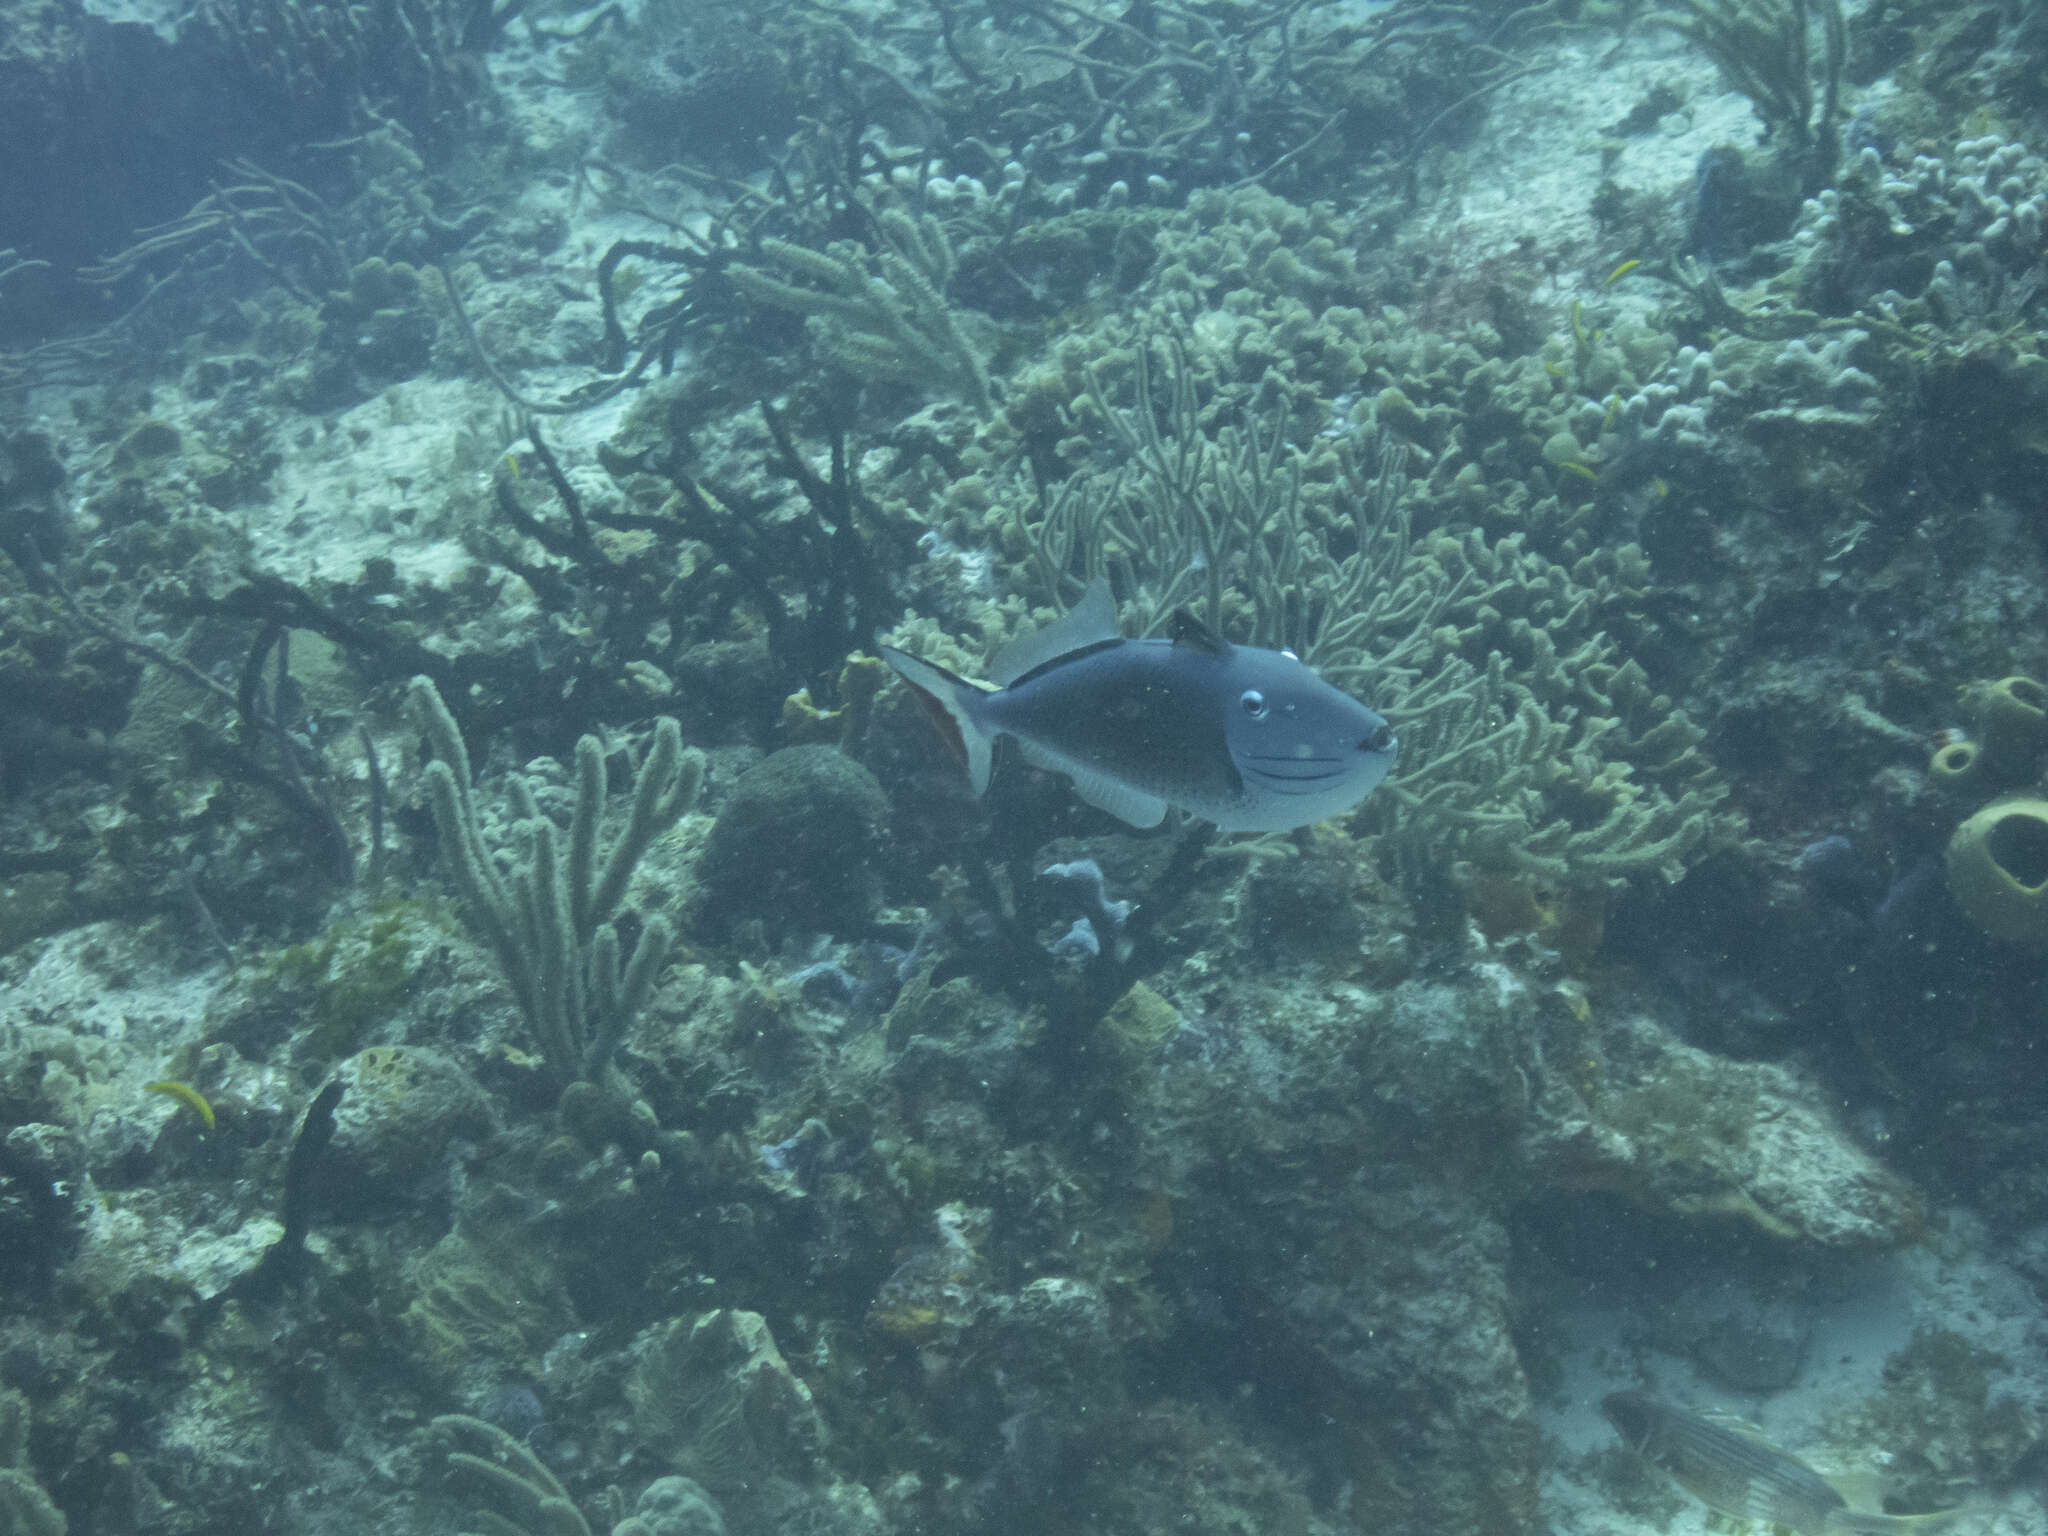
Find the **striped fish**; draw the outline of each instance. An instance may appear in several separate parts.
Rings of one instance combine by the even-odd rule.
[[[1712,1508],[1728,1516],[1786,1527],[1809,1536],[1885,1536],[1908,1532],[1921,1536],[1944,1528],[1962,1512],[1958,1509],[1920,1515],[1893,1515],[1852,1511],[1840,1491],[1811,1467],[1778,1447],[1752,1426],[1699,1414],[1637,1391],[1621,1391],[1603,1398],[1602,1410],[1630,1449]]]

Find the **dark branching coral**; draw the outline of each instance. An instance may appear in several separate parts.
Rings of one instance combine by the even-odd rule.
[[[853,468],[857,455],[843,428],[829,428],[827,474],[813,468],[783,412],[763,401],[760,411],[773,447],[772,463],[801,493],[801,508],[789,516],[769,500],[718,493],[684,467],[677,443],[663,442],[630,453],[611,446],[600,450],[600,461],[636,500],[660,498],[658,513],[592,514],[611,527],[700,540],[718,555],[718,567],[703,569],[671,601],[674,631],[692,639],[728,631],[736,609],[749,609],[766,628],[769,662],[781,682],[773,706],[801,686],[819,703],[836,703],[842,663],[901,613],[889,572],[909,566],[921,528],[902,514],[885,510],[862,490]]]
[[[1155,862],[1146,883],[1112,900],[1099,867],[1087,860],[1051,865],[1022,849],[1000,867],[983,857],[971,857],[964,867],[974,904],[956,903],[957,951],[942,962],[943,970],[972,972],[985,984],[1042,1008],[1046,1023],[1033,1052],[1041,1068],[1056,1074],[1071,1071],[1077,1057],[1092,1047],[1100,1023],[1136,983],[1166,963],[1173,950],[1172,921],[1216,867],[1208,860],[1215,828],[1199,822],[1181,833]],[[1072,926],[1077,917],[1087,924],[1085,939]]]
[[[139,660],[152,662],[234,712],[231,728],[197,733],[192,741],[197,758],[230,779],[255,785],[271,793],[308,829],[312,845],[335,882],[346,885],[354,878],[354,852],[334,808],[324,756],[308,735],[298,709],[299,692],[290,675],[289,626],[274,619],[261,627],[245,658],[235,688],[227,686],[162,645],[141,639],[86,607],[71,592],[53,567],[30,563],[43,584],[54,590],[70,618],[82,629]]]
[[[58,1126],[41,1122],[16,1125],[0,1140],[0,1277],[10,1298],[24,1299],[43,1296],[54,1272],[77,1248],[80,1214],[72,1193],[83,1170],[83,1158],[74,1138]],[[0,1467],[9,1464],[0,1455]]]
[[[30,1420],[27,1399],[12,1390],[0,1389],[0,1530],[12,1536],[64,1536],[68,1522],[37,1479],[28,1451]]]
[[[421,143],[444,142],[460,125],[483,77],[461,67],[459,52],[488,46],[517,5],[495,7],[492,0],[398,0],[372,7],[305,7],[288,0],[211,0],[199,10],[203,34],[250,108],[274,121],[292,124],[308,139],[352,128],[359,106],[374,98]]]

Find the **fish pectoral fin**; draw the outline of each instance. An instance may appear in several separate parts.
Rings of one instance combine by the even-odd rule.
[[[1872,1468],[1858,1466],[1836,1471],[1824,1463],[1815,1469],[1842,1497],[1851,1510],[1881,1510],[1892,1480]]]
[[[1155,828],[1164,818],[1167,802],[1079,762],[1035,744],[1018,739],[1018,746],[1025,759],[1035,766],[1068,777],[1078,798],[1137,828]]]

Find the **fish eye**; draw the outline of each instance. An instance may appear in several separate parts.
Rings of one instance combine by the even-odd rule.
[[[1387,722],[1382,721],[1360,742],[1362,750],[1373,753],[1383,753],[1392,746],[1394,739],[1394,732]]]
[[[1246,714],[1253,719],[1263,718],[1268,712],[1267,702],[1262,692],[1256,689],[1248,689],[1241,695],[1240,704]]]

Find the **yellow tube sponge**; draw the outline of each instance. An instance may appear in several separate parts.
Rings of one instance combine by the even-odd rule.
[[[1974,682],[1962,690],[1961,704],[1976,723],[1990,769],[2006,784],[2031,780],[2044,748],[2048,748],[2048,688],[2026,676],[2009,676],[1998,680]]]
[[[1965,820],[1953,835],[1947,849],[1947,870],[1950,889],[1967,915],[1986,933],[2009,942],[2048,947],[2048,800],[2021,793],[1996,800]]]

